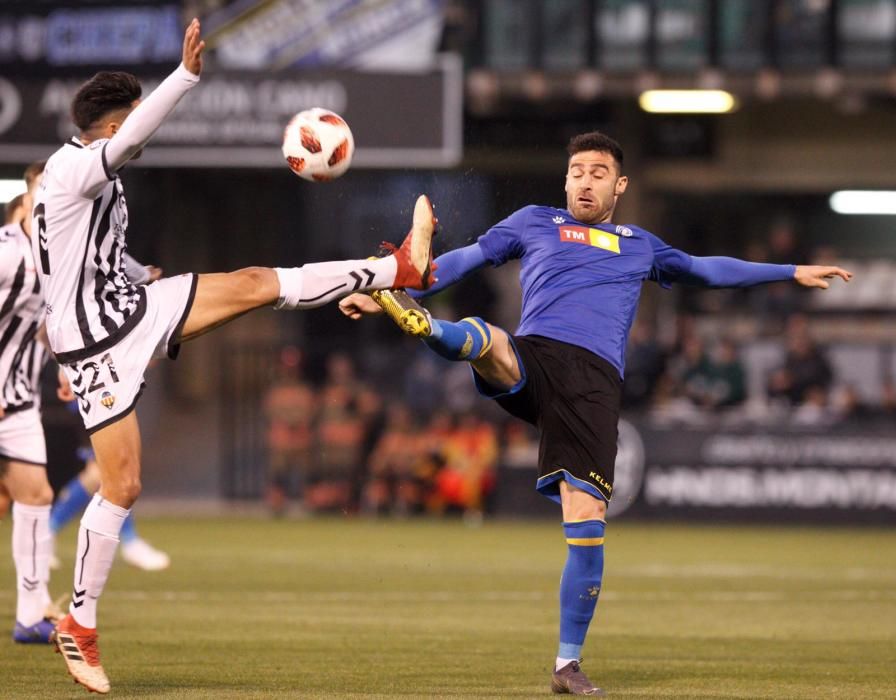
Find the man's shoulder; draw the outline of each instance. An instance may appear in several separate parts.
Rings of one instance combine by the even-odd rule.
[[[74,137],[64,143],[49,157],[48,162],[69,161],[75,160],[95,155],[108,141],[106,138],[94,140],[86,144]]]

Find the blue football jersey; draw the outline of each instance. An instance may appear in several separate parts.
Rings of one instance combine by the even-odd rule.
[[[643,281],[652,280],[666,286],[686,275],[689,257],[638,226],[609,224],[585,224],[575,220],[567,210],[543,206],[527,206],[515,212],[480,236],[478,243],[489,263],[497,267],[511,259],[521,260],[522,313],[516,335],[539,335],[585,348],[612,363],[623,376],[626,342],[636,311]]]

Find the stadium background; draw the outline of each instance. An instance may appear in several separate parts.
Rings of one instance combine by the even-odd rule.
[[[857,273],[853,283],[810,295],[787,285],[748,291],[660,290],[648,284],[631,343],[604,591],[584,654],[600,683],[619,696],[730,698],[895,697],[896,562],[896,345],[894,216],[836,214],[828,197],[841,189],[896,190],[896,0],[219,0],[174,2],[0,1],[0,178],[18,178],[29,161],[47,157],[71,133],[66,104],[78,82],[103,67],[132,70],[150,86],[176,65],[186,19],[198,13],[210,44],[203,79],[140,159],[125,169],[131,253],[171,274],[360,256],[404,235],[416,194],[430,193],[442,224],[438,251],[463,245],[524,203],[561,205],[568,137],[598,127],[622,142],[631,183],[615,218],[637,223],[693,254],[726,254],[776,262],[838,261]],[[564,556],[556,509],[535,496],[533,436],[472,394],[467,367],[440,363],[382,319],[352,324],[331,307],[307,313],[255,313],[185,347],[178,361],[152,367],[139,413],[144,435],[144,491],[137,508],[141,532],[172,555],[171,569],[153,574],[117,565],[103,597],[103,654],[118,696],[140,698],[395,697],[543,697],[556,633],[556,579]],[[354,168],[326,186],[301,182],[279,161],[279,134],[291,113],[319,104],[347,117],[358,143]],[[484,271],[432,303],[446,316],[480,315],[513,329],[520,309],[515,267]],[[53,654],[0,644],[0,696],[20,698],[65,697],[70,686]],[[726,88],[739,103],[729,114],[651,114],[638,106],[641,92],[651,87]],[[81,467],[73,453],[83,439],[76,416],[57,402],[49,385],[45,401],[52,480],[57,487]],[[289,476],[286,519],[269,518],[269,465],[279,448],[305,467]],[[50,581],[54,594],[67,588],[76,528],[67,528],[57,546],[64,567]],[[12,627],[13,566],[0,555],[2,623]],[[312,471],[337,477],[313,492],[305,482]],[[401,500],[389,490],[405,474]]]
[[[624,144],[631,183],[616,220],[636,222],[693,254],[729,254],[775,261],[838,260],[858,272],[854,285],[811,296],[781,287],[745,293],[646,290],[630,360],[627,413],[635,446],[624,500],[646,515],[672,507],[711,515],[771,508],[775,517],[840,514],[850,519],[892,520],[896,507],[896,443],[889,437],[896,413],[892,262],[896,250],[890,216],[835,214],[827,198],[839,189],[884,189],[893,186],[896,11],[892,2],[831,1],[753,2],[493,2],[289,3],[82,4],[5,2],[0,24],[3,35],[3,173],[14,178],[26,160],[47,155],[69,128],[64,112],[71,86],[95,69],[118,66],[158,80],[178,58],[181,17],[199,13],[210,41],[203,93],[143,160],[126,171],[132,253],[171,274],[350,257],[373,252],[380,240],[400,237],[415,193],[430,193],[443,223],[439,249],[460,246],[524,203],[562,204],[563,145],[572,134],[594,128],[605,130]],[[286,346],[299,349],[305,382],[325,386],[328,357],[346,352],[381,405],[408,402],[420,428],[444,402],[457,415],[475,412],[495,423],[497,441],[522,443],[486,467],[503,473],[488,503],[497,510],[548,511],[528,490],[532,451],[458,381],[444,397],[435,385],[412,387],[401,369],[420,355],[386,323],[348,323],[333,307],[296,315],[256,314],[192,345],[178,362],[154,368],[140,412],[147,440],[145,499],[256,498],[265,490],[268,435],[263,400]],[[279,112],[307,107],[316,98],[341,110],[356,130],[357,166],[336,183],[309,187],[279,165],[276,146]],[[482,315],[512,329],[519,309],[515,271],[510,267],[475,278],[445,295],[446,313]],[[774,396],[768,379],[784,359],[788,335],[809,335],[820,347],[831,373],[811,395]],[[650,114],[638,107],[638,94],[650,87],[727,88],[737,97],[738,109],[724,115]],[[722,341],[730,342],[746,379],[730,398],[712,397],[712,362]],[[48,398],[60,475],[70,472],[74,421]],[[354,461],[352,511],[360,508],[366,460],[385,419],[368,422]],[[705,346],[691,362],[684,347],[692,337]],[[270,82],[267,92],[252,92],[246,85]],[[263,34],[280,17],[280,32]],[[195,131],[202,118],[213,128]]]
[[[2,174],[15,177],[29,158],[45,157],[70,128],[64,113],[72,86],[96,69],[116,66],[135,71],[151,84],[178,59],[181,18],[198,13],[211,46],[196,107],[179,110],[140,163],[125,170],[132,254],[173,274],[359,256],[403,235],[415,193],[430,193],[443,226],[437,250],[463,245],[526,202],[563,205],[564,146],[570,135],[594,128],[605,130],[624,144],[631,183],[615,219],[636,222],[693,254],[728,254],[769,261],[838,261],[858,273],[855,282],[817,295],[779,287],[747,292],[660,291],[648,284],[631,350],[626,414],[632,439],[622,500],[644,515],[680,509],[687,516],[765,513],[772,517],[893,521],[896,510],[896,421],[893,218],[885,215],[849,216],[833,212],[827,198],[836,190],[893,188],[896,90],[896,6],[882,1],[672,2],[433,2],[329,3],[5,3],[0,19],[3,102]],[[282,347],[298,348],[305,381],[321,392],[333,354],[346,353],[377,402],[356,446],[348,511],[360,509],[367,459],[393,402],[409,404],[420,431],[441,404],[459,417],[474,412],[490,421],[503,451],[485,469],[502,473],[487,503],[496,511],[551,513],[529,490],[533,450],[457,376],[446,393],[432,382],[414,386],[404,367],[422,382],[428,362],[386,322],[349,323],[332,307],[306,313],[253,315],[189,346],[178,362],[153,368],[139,411],[147,442],[144,499],[257,498],[265,492],[268,432],[263,396],[281,369]],[[358,152],[354,169],[337,182],[312,187],[280,165],[276,141],[286,117],[314,100],[339,109],[355,129]],[[519,306],[514,268],[478,275],[439,300],[448,315],[478,314],[513,329]],[[739,104],[730,115],[651,114],[638,107],[638,94],[650,87],[727,88]],[[784,361],[789,337],[810,336],[831,371],[802,393],[769,391],[770,376]],[[68,454],[77,438],[76,421],[48,397],[47,418],[53,426],[56,482],[76,468]],[[718,399],[712,367],[722,341],[729,342],[744,375],[732,396]],[[264,33],[276,19],[281,31]]]

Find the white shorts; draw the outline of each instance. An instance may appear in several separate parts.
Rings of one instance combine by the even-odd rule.
[[[46,466],[46,443],[39,409],[35,407],[26,409],[9,414],[0,419],[0,459],[18,461],[42,466]]]
[[[177,356],[181,331],[191,308],[196,291],[197,275],[186,274],[157,281],[146,287],[147,304],[145,315],[129,333],[115,345],[88,357],[62,365],[78,400],[79,409],[88,435],[124,417],[134,409],[145,384],[144,373],[151,359]]]

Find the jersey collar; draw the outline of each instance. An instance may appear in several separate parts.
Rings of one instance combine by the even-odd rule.
[[[66,142],[65,145],[75,146],[75,147],[83,149],[85,147],[76,136],[72,136],[70,141]]]

